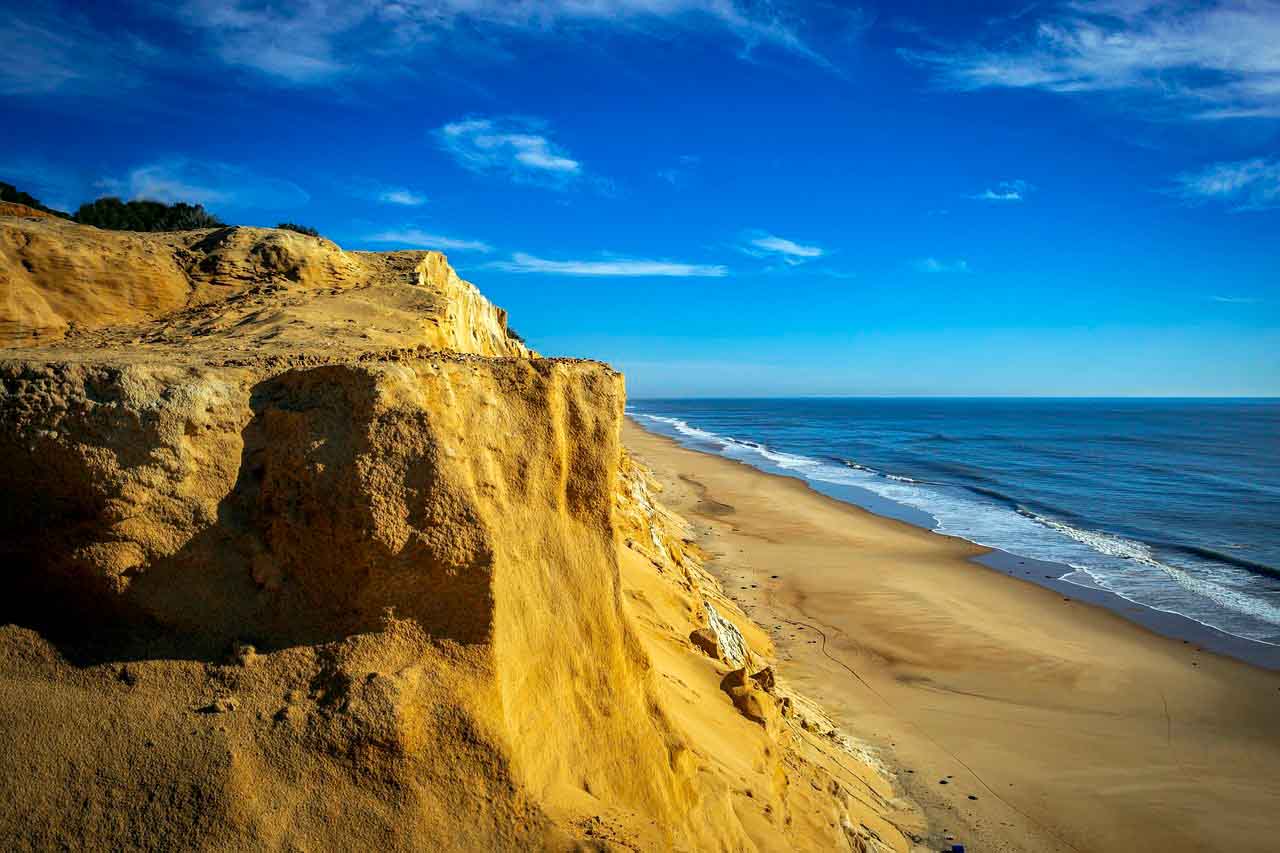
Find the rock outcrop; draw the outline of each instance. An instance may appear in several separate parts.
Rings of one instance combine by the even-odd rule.
[[[0,346],[50,346],[71,334],[77,350],[108,350],[118,355],[189,348],[194,342],[204,362],[249,356],[353,355],[396,348],[423,347],[471,355],[526,357],[528,350],[506,330],[506,313],[486,300],[473,285],[459,278],[441,253],[412,251],[384,253],[345,252],[331,241],[286,230],[234,227],[189,232],[149,233],[105,231],[55,218],[37,219],[0,216],[0,287]]]
[[[0,351],[0,561],[9,568],[0,642],[0,830],[11,849],[286,849],[293,850],[762,849],[851,843],[848,826],[873,826],[890,850],[907,848],[886,817],[830,792],[831,770],[776,713],[767,731],[739,714],[717,687],[728,667],[769,653],[748,648],[749,624],[705,570],[677,520],[658,505],[646,475],[620,448],[623,377],[599,362],[538,358],[507,332],[506,317],[434,252],[353,253],[295,232],[242,228],[158,235],[109,233],[53,219],[0,219],[1,331],[13,347]],[[686,639],[700,625],[716,636],[724,664],[699,655]],[[741,725],[734,755],[722,755],[697,734]],[[671,680],[709,685],[692,704],[670,694]],[[742,691],[777,699],[744,673]]]

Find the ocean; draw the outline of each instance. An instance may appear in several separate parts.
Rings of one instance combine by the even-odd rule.
[[[1246,640],[1280,646],[1280,399],[1110,399],[806,398],[800,399],[630,400],[627,412],[643,426],[696,449],[717,453],[771,472],[799,477],[838,498],[1018,556],[1060,564],[1060,581],[1106,591],[1147,607],[1180,615]]]

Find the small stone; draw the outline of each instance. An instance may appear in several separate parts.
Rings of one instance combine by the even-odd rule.
[[[233,697],[219,697],[207,705],[197,709],[197,712],[203,714],[220,714],[233,712],[238,708],[239,704]]]
[[[233,646],[232,654],[234,658],[239,665],[243,667],[249,667],[256,661],[257,657],[256,649],[253,645],[237,643]]]
[[[751,675],[751,679],[762,689],[772,692],[776,683],[774,673],[771,667],[765,667],[765,668]]]
[[[716,634],[709,628],[699,628],[690,633],[689,638],[693,645],[709,657],[719,661],[722,657],[720,646]]]

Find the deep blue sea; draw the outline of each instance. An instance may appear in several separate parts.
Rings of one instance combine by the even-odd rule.
[[[866,493],[916,511],[909,515],[940,532],[1018,555],[1062,564],[1062,581],[1102,588],[1142,605],[1185,616],[1242,638],[1280,645],[1280,400],[968,399],[809,398],[741,400],[632,400],[627,411],[644,426],[696,448],[803,478],[853,502]]]

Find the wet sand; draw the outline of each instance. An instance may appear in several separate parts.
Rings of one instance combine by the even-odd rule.
[[[1258,851],[1280,850],[1280,673],[1206,651],[1200,645],[1158,635],[1070,591],[1030,583],[1016,565],[985,566],[975,561],[986,550],[822,496],[799,480],[767,474],[730,460],[693,451],[627,422],[623,440],[665,485],[664,503],[691,521],[713,571],[756,621],[772,632],[787,679],[820,702],[854,735],[877,747],[907,793],[925,808],[940,841],[949,835],[972,851]]]

